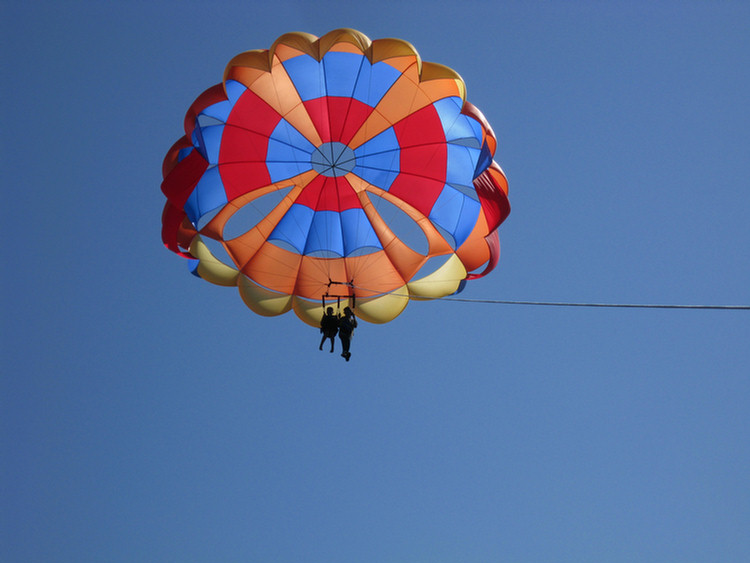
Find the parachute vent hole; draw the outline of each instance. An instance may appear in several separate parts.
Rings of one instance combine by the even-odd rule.
[[[426,263],[424,264],[413,278],[415,281],[425,277],[435,272],[441,267],[453,256],[449,254],[447,255],[436,256],[428,259]]]
[[[196,119],[197,123],[199,127],[203,128],[216,125],[224,125],[224,122],[218,119],[204,114],[200,114]]]
[[[236,238],[250,231],[274,209],[282,202],[291,189],[291,186],[270,193],[262,196],[248,203],[238,210],[227,222],[224,228],[224,240],[230,240]]]
[[[469,197],[475,201],[479,201],[479,197],[474,187],[460,184],[455,184],[451,183],[450,186],[468,197]]]
[[[274,239],[268,238],[267,242],[273,245],[293,253],[295,254],[299,254],[298,249],[288,242],[284,240],[278,239]]]
[[[448,243],[455,251],[456,248],[456,241],[453,235],[445,229],[436,223],[432,222],[433,225],[440,234]]]
[[[327,250],[316,250],[318,251],[311,252],[304,254],[307,256],[321,258],[332,259],[343,258],[340,254]]]
[[[372,193],[367,194],[377,212],[389,228],[403,243],[416,252],[424,256],[428,255],[429,249],[429,245],[427,237],[418,223],[405,212],[393,203],[384,198]]]
[[[481,145],[480,140],[475,137],[465,137],[451,140],[450,143],[456,145],[468,147],[470,148],[481,149]]]
[[[221,206],[204,214],[199,218],[196,225],[195,225],[197,230],[203,229],[223,208],[223,206]]]
[[[223,246],[220,242],[203,235],[202,240],[214,257],[225,265],[235,268],[234,262]]]

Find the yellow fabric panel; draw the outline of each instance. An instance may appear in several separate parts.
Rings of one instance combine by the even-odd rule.
[[[408,283],[407,285],[412,299],[432,299],[446,296],[455,292],[458,288],[460,283],[466,276],[467,272],[457,255],[454,254],[446,263],[433,273],[423,278]]]
[[[356,300],[355,315],[368,322],[380,324],[388,322],[397,317],[405,308],[408,304],[409,300],[407,287],[403,286],[392,293],[376,298],[370,299]]]
[[[275,316],[285,313],[291,309],[292,303],[292,299],[291,295],[286,295],[271,291],[261,287],[250,280],[246,276],[240,275],[238,284],[240,295],[247,306],[255,313],[265,316]]]
[[[315,35],[303,32],[290,32],[279,37],[273,44],[269,52],[272,57],[278,50],[282,50],[279,46],[284,45],[296,50],[310,55],[318,59],[317,37]]]
[[[239,54],[232,58],[225,68],[223,80],[225,84],[227,79],[232,79],[247,85],[251,84],[255,77],[260,76],[261,73],[269,71],[271,67],[267,51],[263,50],[251,50]],[[245,82],[244,79],[249,79],[249,82]]]
[[[200,277],[216,285],[227,286],[232,286],[236,285],[239,272],[235,269],[223,263],[213,255],[203,241],[200,235],[195,235],[188,251],[199,261],[197,270]]]
[[[323,315],[324,311],[322,304],[322,300],[317,302],[299,298],[295,296],[292,300],[292,307],[297,317],[307,324],[316,328],[320,328],[320,321]],[[335,303],[327,306],[332,306],[336,309]]]
[[[362,33],[356,30],[349,28],[343,28],[334,30],[325,34],[318,40],[319,50],[319,57],[323,57],[329,50],[356,52],[362,53],[366,52],[371,43],[370,39]],[[351,44],[354,48],[346,48],[345,44]]]
[[[446,66],[439,63],[429,62],[424,62],[422,68],[420,75],[422,82],[439,79],[444,79],[457,80],[463,83],[463,80],[459,74],[454,70]]]
[[[463,98],[465,95],[465,87],[463,81],[459,78],[457,79],[448,78],[432,79],[421,83],[421,88],[429,98],[431,103],[447,97],[456,96]]]
[[[408,42],[400,39],[386,38],[372,41],[369,51],[369,59],[373,64],[379,62],[387,60],[390,65],[390,60],[400,57],[406,57],[416,55],[418,68],[421,68],[421,60],[414,47]]]
[[[342,312],[345,306],[352,307],[356,317],[367,322],[379,324],[386,323],[392,320],[402,313],[409,301],[407,286],[403,286],[394,293],[371,299],[361,299],[357,297],[355,303],[350,299],[342,299],[339,307],[335,298],[326,301],[326,307],[331,306],[335,311]],[[317,301],[305,299],[295,296],[292,301],[292,307],[295,313],[302,321],[311,326],[318,328],[324,311],[322,299]]]
[[[269,61],[275,57],[282,61],[282,62],[301,55],[305,54],[309,54],[294,47],[290,45],[282,44],[278,44],[274,49],[270,51]]]

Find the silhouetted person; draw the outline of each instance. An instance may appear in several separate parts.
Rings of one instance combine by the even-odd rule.
[[[353,331],[357,326],[356,318],[350,308],[346,307],[344,310],[344,316],[339,321],[338,331],[340,340],[341,340],[343,351],[342,355],[348,362],[352,354],[349,351]]]
[[[330,337],[331,343],[330,353],[334,352],[334,345],[335,337],[338,331],[339,317],[333,313],[333,307],[328,307],[325,314],[322,316],[320,324],[320,331],[323,335],[320,343],[319,350],[323,350],[323,345],[326,339]]]

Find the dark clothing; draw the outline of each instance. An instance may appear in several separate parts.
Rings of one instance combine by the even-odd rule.
[[[338,330],[339,322],[338,317],[332,314],[324,314],[321,320],[320,324],[321,328],[321,332],[327,336],[335,336]]]
[[[357,325],[357,321],[353,314],[341,317],[338,328],[339,336],[341,341],[343,350],[342,355],[348,362],[351,355],[349,351],[353,332]]]
[[[335,337],[338,331],[339,318],[331,312],[323,315],[320,324],[320,331],[323,335],[318,349],[321,350],[326,339],[330,337],[331,343],[331,352],[334,352],[334,345]]]

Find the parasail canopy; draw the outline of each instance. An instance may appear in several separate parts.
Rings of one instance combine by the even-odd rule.
[[[318,38],[306,33],[288,33],[277,39],[270,49],[244,52],[231,59],[221,82],[202,93],[185,114],[185,134],[171,147],[164,160],[162,190],[167,199],[163,214],[162,238],[167,247],[189,260],[194,274],[214,284],[238,287],[243,301],[256,313],[272,317],[292,310],[304,321],[317,327],[326,299],[353,300],[359,317],[370,322],[387,322],[402,312],[410,299],[432,299],[459,292],[464,282],[487,274],[496,266],[499,254],[497,228],[509,213],[506,178],[494,159],[497,138],[480,111],[466,100],[466,89],[461,76],[446,66],[422,61],[410,43],[396,39],[371,40],[356,30],[338,29]]]

